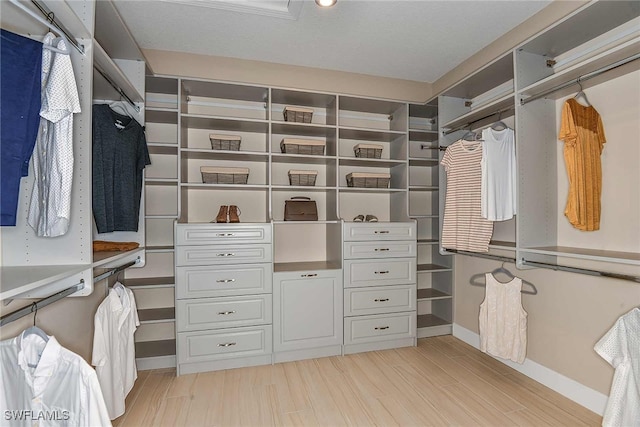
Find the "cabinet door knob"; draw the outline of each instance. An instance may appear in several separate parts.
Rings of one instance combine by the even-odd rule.
[[[387,274],[390,272],[388,271],[376,271],[375,274]]]
[[[391,233],[387,230],[375,230],[374,233],[377,234],[388,234]]]
[[[378,330],[384,330],[389,329],[389,326],[384,326],[382,327],[376,327],[373,329]]]
[[[233,253],[218,253],[220,254],[216,254],[216,256],[221,257],[228,257],[235,256],[235,254]]]
[[[236,345],[236,342],[230,342],[228,343],[221,343],[216,346],[220,347],[227,347]]]
[[[235,282],[235,279],[220,279],[215,281],[218,283],[226,283]]]
[[[374,302],[385,302],[389,301],[389,298],[383,298],[381,299],[378,298],[374,299]]]
[[[302,274],[301,277],[315,277],[318,275],[314,273],[315,274]]]
[[[230,237],[236,235],[233,233],[219,233],[218,232],[217,237]]]
[[[391,249],[387,248],[375,248],[375,251],[388,251]]]
[[[234,311],[224,311],[222,312],[218,312],[218,315],[228,315],[233,314],[236,312]]]

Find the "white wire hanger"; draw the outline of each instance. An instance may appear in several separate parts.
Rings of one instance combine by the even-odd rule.
[[[9,0],[9,2],[17,7],[27,14],[29,15],[42,24],[48,27],[51,32],[55,33],[60,37],[53,42],[57,45],[57,40],[62,39],[65,43],[65,49],[60,49],[52,45],[44,44],[43,42],[43,47],[54,52],[62,54],[69,55],[70,53],[69,47],[70,45],[69,41],[63,33],[55,28],[49,21],[44,19],[44,18],[21,3],[17,0]]]
[[[577,98],[582,98],[583,102],[587,105],[585,106],[591,106],[591,104],[588,99],[585,92],[584,93],[583,87],[581,81],[581,77],[578,77],[576,81],[580,88],[580,91],[573,98],[577,100],[576,101],[580,100]]]

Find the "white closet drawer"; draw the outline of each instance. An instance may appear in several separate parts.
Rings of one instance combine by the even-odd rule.
[[[189,332],[182,332],[177,334],[177,340],[178,360],[180,364],[201,362],[270,354],[272,350],[272,328],[270,324],[265,326],[236,328],[224,330]]]
[[[416,258],[396,258],[398,259],[372,261],[374,260],[345,260],[343,265],[344,283],[345,288],[406,284],[412,284],[416,283]]]
[[[409,313],[385,314],[368,316],[352,317],[348,317],[344,319],[344,339],[345,345],[406,338],[412,338],[416,336],[416,312],[407,312]]]
[[[268,224],[176,224],[176,245],[198,245],[251,243],[270,243],[272,239],[271,232],[271,226]]]
[[[415,240],[409,241],[355,242],[344,242],[344,259],[361,259],[382,258],[405,257],[416,257],[417,245]]]
[[[416,285],[397,285],[395,286],[385,286],[370,288],[352,288],[344,290],[344,316],[367,315],[408,311],[412,311],[416,310]]]
[[[254,245],[234,245],[212,246],[180,246],[176,247],[176,266],[182,266],[203,265],[222,264],[226,265],[244,263],[271,262],[272,254],[271,255],[272,244],[256,244]]]
[[[272,319],[272,295],[257,295],[252,296],[192,299],[176,301],[176,312],[177,332],[183,332],[210,329],[215,329],[266,324],[270,324]]]
[[[270,293],[272,289],[272,263],[250,264],[224,266],[208,266],[176,267],[176,299],[210,297]]]
[[[354,223],[350,222],[344,224],[344,241],[369,241],[392,240],[416,240],[416,226],[415,222],[411,222],[393,223],[389,222],[371,223]]]

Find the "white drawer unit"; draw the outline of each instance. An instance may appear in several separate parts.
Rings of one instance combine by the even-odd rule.
[[[226,265],[244,263],[271,262],[272,245],[268,244],[238,245],[232,245],[200,246],[178,246],[176,249],[176,266],[203,265],[222,264]]]
[[[244,326],[266,324],[271,324],[272,318],[272,295],[258,295],[256,296],[189,299],[176,301],[176,327],[178,332],[183,332]]]
[[[208,245],[231,244],[253,244],[270,243],[272,239],[271,226],[267,224],[176,224],[176,245],[180,246],[187,245]]]
[[[345,345],[368,343],[387,340],[394,340],[406,338],[412,338],[416,336],[416,312],[405,313],[383,314],[367,316],[349,317],[345,318],[344,331]]]
[[[344,283],[345,288],[354,287],[382,286],[386,285],[407,284],[412,284],[416,283],[416,259],[415,258],[401,258],[385,260],[345,260],[343,265]]]
[[[352,288],[344,290],[344,316],[350,316],[369,315],[374,314],[400,312],[416,310],[416,285],[397,285],[395,286],[385,286],[369,288]]]
[[[261,264],[254,264],[223,266],[192,266],[176,268],[176,298],[178,299],[258,294],[271,293],[272,289],[272,263],[263,263]]]
[[[413,222],[407,222],[395,223],[387,222],[385,223],[381,222],[379,223],[345,223],[343,237],[344,241],[378,241],[401,240],[416,240],[416,224]]]
[[[180,362],[186,364],[202,362],[207,362],[225,359],[266,355],[272,352],[272,329],[270,324],[265,326],[250,327],[178,333],[178,355]]]
[[[350,259],[392,258],[399,257],[415,257],[417,249],[416,240],[408,241],[393,241],[371,242],[344,242],[344,259]]]

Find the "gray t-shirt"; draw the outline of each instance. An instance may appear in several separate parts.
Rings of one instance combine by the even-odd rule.
[[[151,164],[143,127],[133,118],[116,113],[107,104],[93,105],[93,211],[98,233],[106,233],[114,231],[137,231],[141,196],[143,171],[146,165]]]

